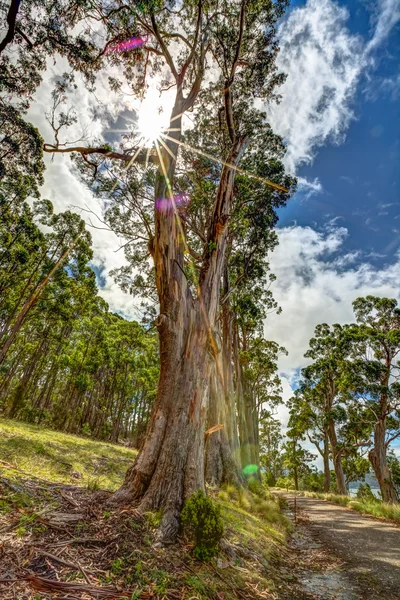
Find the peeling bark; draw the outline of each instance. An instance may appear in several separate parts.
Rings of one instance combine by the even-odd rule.
[[[156,399],[144,444],[134,464],[128,471],[123,486],[110,498],[110,503],[136,502],[140,511],[163,508],[163,517],[158,536],[165,542],[173,540],[178,530],[178,518],[184,502],[196,489],[204,489],[204,438],[212,363],[217,359],[217,353],[214,333],[216,329],[220,297],[220,287],[226,247],[227,223],[231,208],[235,169],[247,145],[247,138],[240,139],[233,145],[227,161],[231,165],[223,168],[203,256],[203,261],[196,298],[192,294],[184,272],[184,260],[185,242],[182,222],[173,207],[171,183],[174,176],[176,161],[170,156],[176,156],[181,135],[181,123],[185,102],[179,89],[171,116],[171,131],[166,148],[159,151],[160,165],[155,184],[155,199],[171,198],[166,210],[155,210],[155,234],[153,244],[153,256],[160,309],[157,325],[160,343],[160,378]]]

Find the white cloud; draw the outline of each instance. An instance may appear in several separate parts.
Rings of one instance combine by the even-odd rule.
[[[353,115],[349,105],[354,95],[360,71],[360,57],[363,51],[362,39],[350,33],[346,25],[348,18],[348,10],[329,0],[309,0],[304,7],[293,9],[278,31],[281,50],[278,56],[278,67],[289,76],[281,88],[282,100],[278,106],[271,107],[271,122],[276,131],[282,135],[288,143],[287,166],[293,173],[302,163],[310,163],[314,156],[316,147],[323,145],[328,141],[340,141]]]
[[[89,139],[101,138],[105,122],[99,115],[106,114],[116,116],[119,111],[126,107],[123,98],[112,92],[108,85],[108,76],[117,74],[110,70],[101,72],[96,82],[96,89],[94,93],[87,89],[79,75],[76,76],[77,88],[69,98],[67,108],[70,103],[77,108],[78,123],[64,131],[61,129],[60,142],[76,140],[85,132]],[[42,197],[51,200],[56,212],[64,211],[73,206],[72,210],[78,213],[80,208],[89,210],[102,217],[104,205],[92,193],[75,172],[69,155],[57,154],[53,156],[45,153],[44,158],[46,164],[45,181],[41,191]],[[126,263],[122,249],[117,251],[123,242],[112,232],[87,226],[92,235],[94,255],[93,265],[101,270],[105,280],[105,286],[100,290],[100,294],[109,304],[111,310],[121,312],[125,317],[137,318],[137,312],[133,298],[122,292],[109,275],[109,271]],[[39,130],[45,141],[49,143],[53,143],[53,132],[44,115],[49,109],[54,77],[68,70],[68,65],[64,59],[58,58],[55,64],[51,63],[35,96],[35,101],[29,111],[28,118]],[[80,214],[86,221],[100,227],[105,226],[94,217],[85,211]]]
[[[388,35],[400,20],[400,4],[399,0],[378,0],[374,6],[373,20],[374,28],[373,36],[366,46],[366,52],[369,53],[381,44],[388,36]]]
[[[373,66],[373,52],[383,43],[399,20],[400,0],[379,0],[373,15],[373,32],[369,42],[350,32],[347,26],[349,15],[347,8],[331,0],[308,0],[303,7],[294,8],[280,26],[278,32],[281,50],[278,56],[278,67],[289,76],[280,91],[283,97],[280,105],[268,107],[272,127],[286,140],[288,147],[286,165],[294,173],[300,165],[312,162],[318,148],[328,143],[341,143],[353,117],[352,103],[361,75]]]
[[[303,177],[297,177],[298,184],[297,191],[304,194],[307,198],[317,193],[322,192],[322,187],[321,183],[317,177],[312,181],[311,181]]]
[[[323,322],[332,323],[347,323],[353,321],[352,301],[360,296],[373,295],[400,298],[398,283],[400,276],[400,252],[395,262],[379,269],[365,261],[350,267],[360,255],[359,253],[344,253],[342,247],[348,233],[345,228],[331,226],[320,233],[308,227],[288,227],[278,231],[280,244],[271,256],[271,270],[278,276],[272,291],[283,310],[280,315],[270,315],[265,324],[265,334],[268,339],[273,339],[288,349],[289,355],[280,357],[279,367],[286,381],[290,383],[296,370],[306,365],[307,361],[304,356],[316,325]]]

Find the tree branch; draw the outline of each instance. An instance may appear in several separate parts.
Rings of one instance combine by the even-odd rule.
[[[192,87],[189,93],[184,102],[183,109],[185,111],[191,109],[199,93],[204,74],[204,69],[205,57],[208,49],[208,45],[206,46],[202,46],[202,49],[199,62],[199,69]]]
[[[34,48],[34,44],[31,41],[21,29],[20,27],[16,26],[15,29],[16,32],[25,40],[31,50],[32,49]]]
[[[148,50],[148,51],[153,53],[159,56],[164,56],[163,52],[160,51],[155,48],[151,47],[146,45],[145,47],[144,45],[144,49]]]
[[[232,96],[230,88],[230,84],[228,84],[224,91],[225,109],[226,118],[229,135],[230,139],[234,143],[236,139],[236,134],[233,116],[232,100]]]
[[[229,78],[226,82],[224,93],[225,106],[226,118],[230,140],[234,143],[236,139],[236,134],[233,115],[232,100],[231,86],[234,80],[235,73],[239,60],[243,37],[245,21],[245,6],[246,0],[242,0],[240,16],[239,35],[234,59],[232,64]]]
[[[171,55],[158,29],[154,14],[155,13],[151,13],[151,20],[154,34],[161,47],[164,56],[170,69],[176,80],[178,80],[178,73],[174,63]]]
[[[94,154],[104,155],[107,158],[119,160],[126,162],[133,161],[135,155],[114,152],[102,147],[87,147],[77,146],[66,148],[60,148],[51,144],[44,143],[43,146],[43,151],[47,153],[70,153],[75,152],[80,154],[84,157]],[[145,164],[146,162],[147,150],[143,149],[137,155],[135,159],[139,164]],[[158,164],[158,160],[156,155],[150,154],[147,160],[153,164]]]
[[[397,433],[390,438],[389,438],[385,444],[386,449],[390,444],[392,442],[399,437],[400,437],[400,431],[397,432]]]
[[[159,32],[164,36],[170,38],[178,38],[182,40],[188,46],[190,50],[192,50],[192,46],[185,36],[182,35],[178,33],[169,33],[162,31],[164,32]]]
[[[8,30],[4,38],[0,43],[0,54],[7,46],[7,45],[13,41],[15,34],[16,25],[16,21],[18,13],[21,0],[12,0],[9,9],[7,16]]]
[[[242,0],[241,7],[239,31],[239,36],[234,60],[231,68],[230,79],[230,84],[232,83],[236,69],[240,56],[240,52],[243,38],[245,19],[245,8],[246,0]]]
[[[190,53],[188,57],[183,66],[180,75],[182,81],[188,68],[192,62],[195,54],[201,24],[202,16],[202,8],[203,0],[199,0],[198,7],[198,11],[196,27],[194,39],[192,48]]]

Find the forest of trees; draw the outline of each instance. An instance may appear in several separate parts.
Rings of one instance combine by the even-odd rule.
[[[21,418],[30,422],[48,425],[70,432],[91,434],[97,437],[117,441],[120,436],[129,437],[135,445],[139,445],[145,431],[156,391],[159,369],[157,341],[155,334],[136,322],[130,322],[110,312],[106,303],[97,295],[96,276],[88,263],[92,255],[89,235],[81,218],[70,212],[53,215],[51,203],[36,201],[32,210],[25,202],[1,196],[0,200],[1,296],[0,315],[0,383],[1,405],[8,416]],[[49,230],[46,234],[38,227],[46,224]]]
[[[362,479],[372,470],[378,482],[383,501],[393,503],[398,501],[400,489],[400,462],[391,449],[391,444],[400,437],[400,364],[398,358],[400,350],[400,311],[396,300],[369,296],[354,301],[353,305],[356,322],[348,325],[318,325],[305,356],[312,361],[302,371],[298,387],[288,404],[290,413],[287,441],[283,443],[280,425],[268,411],[261,415],[261,441],[266,469],[270,483],[275,484],[288,470],[293,478],[293,486],[299,490],[299,478],[303,475],[305,487],[315,487],[327,492],[333,489],[339,494],[346,494],[350,482]],[[315,457],[300,444],[306,439],[313,445],[324,462],[323,480],[319,481],[309,464]],[[331,481],[330,460],[334,467]]]
[[[330,487],[329,459],[334,462],[336,490],[344,494],[349,476],[366,473],[365,448],[386,502],[398,501],[390,467],[390,443],[400,434],[396,354],[400,344],[400,318],[394,301],[369,298],[355,302],[356,325],[318,327],[306,355],[311,361],[292,400],[288,436],[284,452],[274,412],[282,397],[276,362],[285,349],[263,337],[267,313],[280,310],[272,295],[268,257],[276,245],[277,208],[284,206],[295,190],[296,180],[283,169],[285,145],[268,124],[268,114],[259,108],[279,100],[279,87],[286,77],[276,69],[276,24],[288,3],[284,0],[269,3],[262,0],[185,0],[180,3],[159,0],[94,2],[85,0],[11,1],[7,19],[8,32],[0,46],[0,253],[0,403],[5,415],[114,441],[126,438],[141,451],[109,504],[135,502],[141,510],[162,509],[161,537],[166,541],[175,537],[184,500],[207,482],[217,486],[224,482],[244,483],[247,476],[267,473],[272,484],[294,466],[296,481],[311,459],[299,443],[307,435],[325,460],[325,490]],[[81,73],[88,85],[95,87],[97,74],[111,65],[119,68],[121,79],[140,98],[153,78],[176,93],[168,131],[149,149],[142,147],[136,130],[124,136],[118,149],[89,137],[78,145],[58,142],[61,128],[66,136],[74,117],[66,104],[74,73]],[[143,322],[128,321],[110,310],[98,294],[89,234],[80,216],[69,211],[57,214],[40,193],[44,172],[43,154],[71,154],[76,172],[104,207],[104,224],[125,240],[126,266],[112,273],[116,283],[142,307]],[[44,74],[48,58],[60,55],[70,63],[71,72],[59,77],[49,103],[54,139],[44,141],[25,115]],[[127,51],[110,51],[132,38],[140,40]],[[182,116],[191,113],[192,128],[183,130]],[[118,90],[122,82],[109,81]]]

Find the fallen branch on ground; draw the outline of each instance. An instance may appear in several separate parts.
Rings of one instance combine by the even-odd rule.
[[[130,599],[135,591],[121,591],[112,587],[98,587],[87,584],[81,584],[56,581],[33,575],[29,575],[21,579],[26,579],[36,591],[50,593],[70,592],[85,593],[99,599],[106,599],[115,600],[121,598],[126,598]]]

